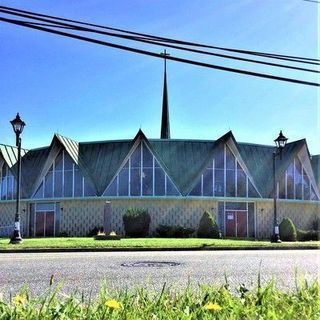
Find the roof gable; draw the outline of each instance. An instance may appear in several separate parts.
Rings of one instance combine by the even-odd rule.
[[[11,168],[14,166],[18,159],[18,149],[17,147],[1,144],[0,145],[0,153],[2,156],[7,165]],[[21,149],[21,157],[23,157],[27,152],[27,150],[22,148]]]
[[[210,142],[198,141],[182,141],[169,139],[167,140],[150,140],[151,149],[160,163],[182,195],[187,195],[192,188],[193,183],[206,165],[215,145],[215,141]]]
[[[238,147],[243,159],[247,166],[256,184],[258,189],[263,197],[267,198],[271,196],[273,191],[273,152],[275,151],[275,147],[271,146],[256,145],[254,144],[238,143]],[[299,140],[287,144],[282,152],[282,160],[277,156],[276,163],[276,175],[277,179],[283,174],[298,153],[305,144],[305,140]]]
[[[123,166],[131,151],[139,143],[140,139],[147,141],[147,139],[140,129],[133,140],[119,141],[112,141],[93,143],[79,143],[79,154],[85,167],[89,171],[99,196],[102,195],[121,167]]]

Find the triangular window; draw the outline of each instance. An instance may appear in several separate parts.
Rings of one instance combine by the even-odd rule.
[[[57,156],[33,197],[34,198],[52,198],[71,197],[75,197],[94,196],[95,192],[91,186],[86,180],[81,173],[79,167],[74,162],[68,154],[63,150]]]
[[[14,177],[7,164],[4,163],[2,167],[1,169],[0,167],[0,188],[1,200],[11,200],[15,199],[16,195],[16,180]]]
[[[176,196],[181,195],[171,180],[165,172],[146,144],[142,141],[132,153],[124,165],[108,187],[104,193],[104,196]]]
[[[240,163],[231,150],[227,145],[219,145],[213,159],[208,165],[201,175],[195,186],[192,190],[189,195],[194,196],[199,196],[210,197],[214,196],[219,197],[260,197],[259,194],[253,185],[248,176],[245,172]]]
[[[319,200],[316,194],[315,189],[307,172],[305,167],[297,156],[293,161],[288,167],[284,174],[280,178],[278,184],[279,184],[278,197],[284,199],[309,200]]]

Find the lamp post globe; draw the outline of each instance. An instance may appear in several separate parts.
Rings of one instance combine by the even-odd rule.
[[[272,242],[281,243],[279,228],[277,213],[277,199],[278,195],[277,192],[276,171],[276,157],[279,156],[281,161],[282,157],[282,152],[285,147],[286,143],[288,139],[283,135],[282,130],[281,130],[278,137],[274,140],[274,141],[276,145],[276,149],[273,153],[273,193],[274,211],[273,232],[272,238]]]
[[[11,122],[10,120],[10,122],[13,128],[14,132],[16,136],[16,146],[18,150],[17,173],[17,179],[16,202],[16,210],[15,215],[14,228],[13,233],[10,240],[10,243],[15,244],[21,243],[22,241],[20,225],[20,195],[21,173],[21,141],[20,134],[22,133],[25,126],[25,122],[21,120],[21,119],[18,112],[16,116]]]

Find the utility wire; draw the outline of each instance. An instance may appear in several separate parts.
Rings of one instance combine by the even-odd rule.
[[[16,21],[0,17],[0,21],[2,21],[18,25],[51,33],[56,34],[63,36],[85,41],[101,45],[115,48],[127,51],[141,54],[155,57],[163,59],[163,55],[154,52],[143,50],[121,45],[90,38],[78,35],[51,29],[45,27],[29,24],[31,23]],[[276,76],[262,73],[253,72],[245,70],[215,65],[172,56],[166,56],[166,59],[199,66],[231,72],[241,74],[249,75],[264,78],[282,81],[300,84],[319,87],[320,84],[312,82],[301,80],[283,77]]]
[[[316,61],[320,62],[320,60],[311,58],[300,57],[270,53],[252,51],[236,49],[227,48],[202,44],[191,42],[177,40],[163,37],[155,36],[149,34],[141,33],[134,32],[122,29],[113,28],[105,26],[94,24],[68,19],[47,15],[32,12],[13,8],[1,6],[0,5],[0,9],[6,9],[12,12],[5,12],[10,14],[19,13],[23,13],[30,14],[34,16],[43,17],[49,18],[61,21],[65,21],[79,24],[84,25],[106,29],[129,34],[146,37],[151,39],[165,42],[169,42],[191,46],[195,46],[227,51],[239,53],[244,54],[248,54],[261,56],[269,58],[285,60],[293,61],[303,63],[307,63],[307,61]]]
[[[303,0],[301,1],[311,2],[315,3],[320,4],[320,1],[314,0]]]
[[[110,36],[127,39],[133,41],[137,41],[154,45],[163,46],[163,44],[156,41],[148,40],[148,38],[135,37],[126,35],[121,35],[103,31],[93,29],[84,27],[79,27],[71,24],[65,23],[61,23],[55,24],[56,22],[50,19],[40,18],[33,18],[36,20],[47,22],[51,24],[46,24],[12,19],[12,21],[21,22],[27,22],[34,25],[53,27],[71,29],[78,31],[85,31]],[[211,52],[202,50],[194,49],[182,46],[178,46],[173,44],[166,44],[166,46],[172,48],[180,50],[219,57],[236,60],[265,65],[290,69],[315,73],[320,73],[320,71],[288,65],[280,64],[245,58],[228,55],[216,53]],[[25,18],[29,18],[30,16],[23,14],[16,14]],[[4,11],[0,9],[0,12]]]

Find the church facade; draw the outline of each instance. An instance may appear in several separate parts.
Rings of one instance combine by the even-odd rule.
[[[202,214],[206,209],[215,215],[222,233],[227,237],[256,238],[269,238],[273,227],[273,187],[272,160],[274,147],[247,143],[238,143],[231,131],[216,140],[202,140],[148,139],[140,129],[136,136],[131,140],[127,140],[80,143],[57,134],[53,138],[49,147],[23,151],[22,159],[21,198],[22,232],[25,237],[46,237],[67,234],[71,236],[84,236],[95,227],[102,227],[123,234],[122,216],[128,207],[138,207],[148,209],[151,216],[150,235],[154,235],[159,224],[180,225],[197,229]],[[282,152],[282,159],[277,159],[276,173],[279,222],[284,217],[290,217],[300,229],[310,229],[313,222],[320,213],[319,179],[320,175],[320,155],[310,157],[305,139],[288,143]],[[12,231],[15,211],[16,165],[17,152],[15,147],[0,145],[0,188],[1,192],[0,209],[0,234],[7,235]]]
[[[177,140],[170,137],[169,112],[166,69],[165,67],[163,94],[161,132],[161,139],[148,139],[140,129],[133,139],[125,140],[80,143],[56,133],[48,147],[22,151],[21,192],[21,216],[22,236],[27,237],[47,237],[63,235],[76,236],[85,236],[95,227],[124,234],[122,216],[129,207],[146,208],[151,216],[150,236],[154,235],[159,225],[178,225],[197,229],[201,216],[205,210],[212,212],[215,216],[222,234],[226,237],[257,238],[269,238],[273,231],[273,160],[274,146],[238,143],[231,131],[214,140]],[[287,143],[282,152],[282,157],[276,157],[276,183],[279,222],[285,217],[290,217],[299,229],[312,229],[313,221],[320,216],[320,155],[311,156],[305,139]],[[9,236],[12,232],[14,223],[17,164],[17,151],[15,147],[0,144],[0,236]]]

